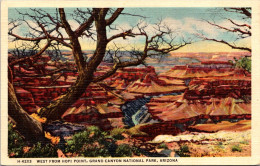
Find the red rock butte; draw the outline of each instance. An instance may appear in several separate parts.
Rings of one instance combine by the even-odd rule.
[[[177,65],[167,72],[157,74],[154,67],[150,66],[146,67],[129,67],[118,70],[115,74],[99,83],[91,83],[82,95],[64,114],[62,118],[67,121],[77,123],[83,123],[87,125],[97,125],[104,129],[110,129],[116,127],[124,127],[123,114],[120,107],[126,102],[135,100],[147,96],[153,97],[146,105],[150,114],[152,119],[160,121],[154,124],[141,126],[141,130],[151,134],[170,133],[179,133],[181,129],[197,123],[203,123],[207,120],[217,122],[222,120],[243,119],[251,119],[251,74],[243,69],[235,68],[232,63],[223,60],[205,59],[201,58],[201,62],[184,65]],[[68,89],[75,82],[78,75],[77,72],[69,71],[45,77],[33,77],[25,76],[36,74],[35,69],[27,69],[22,66],[14,66],[14,70],[16,75],[14,79],[14,85],[20,104],[31,114],[41,107],[47,106],[51,101],[66,93]],[[48,63],[42,66],[48,72],[57,69],[61,62],[51,62],[48,56],[43,56],[41,60]],[[111,68],[111,64],[103,63],[96,71],[95,76],[101,75]],[[68,63],[75,71],[76,68],[74,63]],[[232,55],[227,57],[232,58],[238,56]],[[180,54],[179,57],[184,57],[184,54]],[[182,127],[177,126],[182,123]],[[198,58],[200,56],[194,55]]]

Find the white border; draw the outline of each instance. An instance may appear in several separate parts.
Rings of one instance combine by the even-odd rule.
[[[187,158],[177,158],[179,162],[173,163],[166,162],[152,163],[147,162],[143,163],[85,163],[82,165],[105,165],[103,164],[112,165],[127,165],[131,164],[142,165],[178,165],[189,164],[194,165],[199,164],[201,165],[218,164],[251,165],[256,165],[260,164],[260,131],[259,133],[260,125],[260,110],[258,110],[260,101],[260,86],[258,85],[260,81],[260,38],[260,1],[256,0],[246,0],[242,1],[234,0],[165,0],[155,0],[151,1],[145,0],[126,0],[122,1],[116,0],[113,1],[109,0],[96,0],[74,1],[43,1],[2,1],[1,8],[1,165],[22,165],[21,163],[17,163],[17,159],[9,159],[7,153],[7,121],[8,117],[7,110],[7,56],[8,45],[7,28],[8,23],[7,19],[8,13],[8,7],[82,7],[84,6],[89,7],[252,7],[253,10],[252,15],[252,26],[253,24],[252,33],[252,76],[252,152],[251,157],[214,157],[193,158],[195,157]],[[40,164],[36,163],[36,159],[32,159],[33,163],[29,165],[46,165],[45,163]],[[75,162],[68,165],[78,165]],[[62,165],[66,165],[63,162]],[[23,164],[28,166],[29,164]],[[56,163],[51,165],[57,165]]]

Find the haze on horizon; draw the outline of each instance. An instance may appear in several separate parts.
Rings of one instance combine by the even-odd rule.
[[[135,15],[140,15],[143,17],[138,17],[130,15],[120,15],[118,19],[115,21],[114,26],[117,27],[117,30],[112,29],[108,30],[108,37],[118,33],[118,32],[125,31],[136,25],[137,23],[142,21],[142,24],[146,24],[148,25],[146,29],[148,32],[153,33],[152,27],[159,21],[168,26],[174,31],[177,37],[186,39],[195,42],[176,51],[177,52],[240,52],[242,51],[229,48],[227,45],[210,41],[202,41],[195,36],[196,33],[201,32],[212,38],[223,39],[230,42],[235,41],[237,45],[241,45],[247,47],[251,47],[251,37],[247,38],[236,40],[236,36],[232,33],[227,33],[208,24],[205,20],[209,20],[226,27],[230,27],[233,25],[228,21],[226,19],[224,13],[219,13],[215,12],[221,8],[125,8],[124,13],[131,13]],[[130,45],[134,43],[134,45],[141,48],[143,45],[143,39],[139,37],[127,37],[126,40],[122,38],[116,39],[115,42],[127,50],[131,49]],[[96,43],[92,40],[88,39],[85,37],[80,39],[82,50],[95,50]],[[8,13],[8,20],[14,20],[19,18],[19,14],[17,14],[17,10],[23,12],[30,12],[29,8],[9,8]],[[79,25],[72,17],[69,13],[73,12],[74,8],[65,8],[67,15],[69,24],[71,25],[74,31]],[[23,24],[13,31],[22,36],[29,32],[27,25]],[[9,41],[8,48],[12,49],[18,46],[22,42],[10,42],[10,36]],[[235,15],[231,14],[227,16],[230,17],[236,22],[240,23],[243,19]],[[55,8],[40,8],[51,14],[55,13]],[[32,27],[34,26],[39,29],[34,22],[28,18],[27,21]],[[67,33],[61,32],[65,35]]]

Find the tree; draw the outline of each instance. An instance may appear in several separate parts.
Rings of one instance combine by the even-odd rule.
[[[214,37],[214,38],[209,37],[202,32],[198,33],[197,36],[202,39],[205,40],[212,41],[224,44],[234,49],[242,50],[251,52],[251,48],[246,46],[239,45],[236,41],[251,37],[252,33],[251,32],[251,8],[223,8],[225,9],[220,8],[222,9],[217,9],[214,13],[216,17],[216,13],[220,13],[220,17],[224,17],[225,20],[230,24],[229,26],[225,25],[221,25],[220,23],[216,23],[213,19],[213,21],[205,20],[208,24],[217,30],[222,30],[222,32],[226,34],[226,36],[231,34],[235,36],[235,38],[232,42],[232,40]],[[235,18],[239,19],[240,20],[236,20]],[[232,15],[237,17],[232,17]]]
[[[41,9],[30,9],[31,12],[18,12],[22,17],[17,23],[17,20],[12,20],[8,23],[11,27],[9,30],[9,36],[15,41],[21,41],[24,43],[29,43],[29,49],[39,48],[33,55],[12,60],[9,64],[10,74],[14,64],[21,64],[28,61],[36,61],[49,47],[59,51],[61,46],[71,49],[77,69],[78,76],[76,81],[66,93],[47,106],[40,109],[39,114],[42,117],[46,117],[48,122],[59,119],[64,112],[82,95],[89,84],[101,81],[113,75],[118,69],[130,66],[142,65],[147,57],[161,54],[165,54],[178,49],[190,43],[190,41],[186,41],[182,38],[176,41],[176,37],[173,31],[165,25],[160,22],[153,27],[153,34],[148,33],[147,29],[148,25],[143,22],[140,22],[135,26],[108,37],[107,32],[108,29],[117,29],[117,26],[112,27],[119,16],[125,14],[135,16],[135,15],[127,13],[123,13],[123,8],[114,9],[104,8],[82,9],[75,9],[72,15],[73,19],[79,23],[79,25],[74,31],[72,28],[66,16],[68,16],[63,8],[58,8],[54,14],[51,14]],[[138,50],[133,48],[130,60],[124,60],[116,53],[119,51],[112,51],[115,53],[112,67],[104,74],[100,76],[96,76],[94,75],[98,67],[105,58],[107,52],[109,52],[108,45],[113,42],[116,47],[116,40],[120,38],[126,39],[136,37],[142,37],[144,42],[142,50]],[[83,54],[82,47],[78,39],[84,37],[94,40],[96,44],[95,50],[92,56],[88,60]],[[16,98],[14,97],[9,99],[9,103],[10,107],[9,114],[15,121],[20,117],[28,116],[19,105]],[[20,26],[23,22],[31,30],[29,34],[23,36],[15,33],[14,29]],[[22,121],[26,124],[30,123],[31,118],[22,118]],[[32,124],[32,128],[37,129],[38,132],[34,134],[35,138],[40,130],[37,128],[38,124]],[[17,118],[13,118],[15,116],[12,112],[22,112]],[[27,17],[34,22],[35,26],[32,26],[26,18]],[[10,81],[9,93],[14,95]],[[26,132],[32,132],[30,130]]]
[[[8,113],[11,118],[15,121],[17,130],[18,130],[21,135],[23,135],[26,140],[33,143],[38,140],[38,141],[42,141],[44,140],[43,133],[43,129],[41,123],[36,120],[29,115],[20,105],[17,100],[14,89],[9,80],[8,83]]]

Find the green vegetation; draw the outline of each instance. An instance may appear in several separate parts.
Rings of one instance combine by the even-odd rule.
[[[122,144],[118,146],[116,150],[115,157],[128,157],[133,155],[133,153],[132,149],[129,145],[125,144]]]
[[[57,149],[58,151],[57,147],[49,143],[50,144],[45,144],[45,145],[41,143],[40,144],[39,142],[34,145],[33,146],[28,152],[23,154],[23,157],[28,158],[33,158],[50,157],[58,157],[57,154]]]
[[[132,151],[135,155],[140,156],[142,153],[140,149],[134,146],[130,148],[133,150]]]
[[[11,124],[8,124],[8,153],[9,157],[13,157],[20,158],[25,157],[23,158],[46,157],[57,157],[57,147],[49,143],[45,144],[39,143],[39,142],[31,146],[29,146],[26,142],[13,128],[13,124],[9,123]]]
[[[120,140],[124,139],[124,136],[122,136],[122,133],[126,132],[126,129],[122,128],[115,128],[110,131],[110,135],[114,138],[118,140]]]
[[[17,132],[13,130],[13,124],[9,123],[11,124],[8,124],[8,153],[10,157],[22,157],[23,151],[23,147],[27,145],[24,142],[24,141]]]
[[[82,155],[86,157],[107,157],[111,156],[108,149],[103,146],[95,145],[91,145],[89,146],[85,146],[82,151]]]
[[[147,126],[145,125],[150,126],[152,126],[152,124],[140,124],[138,125],[137,125],[131,128],[126,130],[126,133],[132,136],[135,135],[149,135],[146,133],[141,131],[140,128],[142,126]]]
[[[106,132],[101,131],[98,127],[94,126],[89,126],[85,131],[77,133],[73,135],[72,139],[67,141],[67,146],[66,144],[65,152],[77,153],[83,156],[87,157],[110,156],[109,149],[108,151],[110,144],[115,142],[114,141],[110,136],[108,136]]]
[[[242,144],[249,145],[249,142],[247,141],[241,141],[240,143]]]
[[[247,56],[243,57],[244,58],[238,60],[235,58],[234,57],[234,62],[230,61],[232,63],[233,63],[236,68],[242,68],[246,70],[251,73],[251,57],[246,57]]]
[[[159,145],[158,144],[157,148],[162,149],[168,149],[167,145],[164,143],[163,143]]]
[[[238,151],[239,152],[243,151],[242,150],[242,149],[239,145],[235,145],[233,146],[232,147],[232,152]]]
[[[184,145],[180,147],[180,150],[177,150],[176,153],[181,157],[190,157],[190,153],[189,148],[187,145]]]
[[[223,142],[218,142],[217,147],[221,149],[224,149],[225,148],[223,144]]]
[[[140,155],[140,152],[136,147],[132,147],[126,144],[116,145],[116,140],[121,139],[123,139],[121,134],[126,130],[124,129],[115,129],[111,131],[109,136],[107,132],[105,132],[101,131],[98,127],[94,126],[92,126],[87,128],[87,130],[78,133],[73,136],[72,139],[67,141],[67,145],[65,150],[66,154],[68,152],[80,154],[81,156],[88,157],[111,157],[109,156],[116,157],[128,157],[134,155],[132,154]]]
[[[101,130],[95,126],[89,126],[86,130],[77,133],[73,135],[71,139],[66,140],[65,144],[61,145],[54,145],[50,143],[46,143],[46,144],[38,142],[32,145],[28,145],[22,137],[13,129],[12,124],[9,124],[8,129],[9,133],[8,142],[8,153],[10,157],[17,157],[21,158],[24,157],[28,158],[35,157],[39,158],[42,157],[58,157],[57,151],[59,146],[61,148],[63,153],[66,154],[66,153],[75,154],[76,156],[89,157],[130,157],[134,155],[141,155],[140,149],[136,147],[131,146],[127,144],[123,144],[117,145],[116,140],[125,138],[121,135],[126,129],[114,129],[110,132],[110,136],[108,133]],[[119,137],[122,136],[123,138]]]

